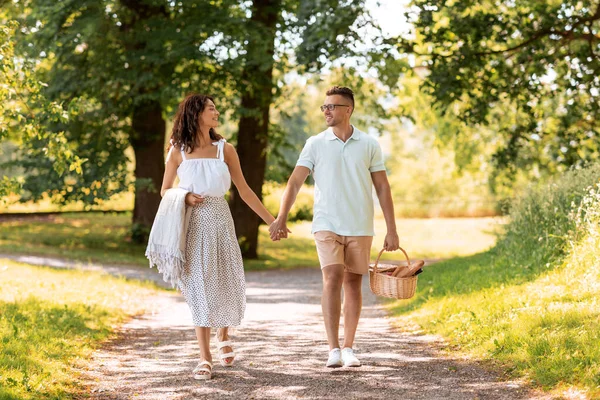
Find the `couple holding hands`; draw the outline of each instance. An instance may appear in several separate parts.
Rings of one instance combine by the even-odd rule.
[[[373,221],[374,209],[372,191],[374,185],[388,228],[383,247],[390,252],[399,248],[399,241],[395,224],[393,203],[380,146],[375,139],[349,124],[354,108],[354,94],[349,88],[334,86],[327,91],[324,103],[321,107],[328,129],[307,140],[284,192],[277,219],[271,215],[245,181],[235,148],[216,133],[219,114],[211,96],[191,94],[180,104],[175,119],[161,192],[163,198],[153,226],[146,255],[173,284],[177,285],[190,308],[200,349],[200,361],[192,373],[195,379],[211,379],[213,366],[210,345],[211,328],[215,328],[220,363],[225,367],[233,366],[235,356],[227,328],[241,324],[246,304],[243,262],[228,204],[224,197],[233,181],[241,197],[253,211],[269,225],[271,239],[277,241],[288,237],[287,216],[303,183],[311,172],[315,182],[313,222],[312,227],[323,278],[322,311],[330,351],[326,363],[327,367],[357,367],[362,365],[352,350],[362,306],[362,278],[368,271],[371,244],[374,234]],[[344,332],[342,345],[339,340],[342,287],[344,291]],[[180,180],[178,189],[172,189],[177,176]],[[167,250],[166,242],[176,251]]]

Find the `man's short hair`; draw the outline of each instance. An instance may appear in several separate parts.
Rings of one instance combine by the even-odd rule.
[[[352,90],[350,88],[337,86],[334,86],[327,90],[326,94],[327,96],[336,95],[340,95],[350,101],[353,109],[354,109],[354,94]]]

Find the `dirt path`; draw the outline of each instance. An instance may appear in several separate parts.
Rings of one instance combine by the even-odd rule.
[[[370,292],[366,280],[364,288],[364,309],[358,331],[355,349],[364,366],[357,368],[328,369],[324,367],[328,350],[320,313],[321,278],[319,269],[300,269],[291,271],[247,272],[247,310],[244,323],[232,334],[238,356],[234,368],[226,369],[216,363],[213,380],[204,382],[192,380],[190,372],[197,362],[198,353],[189,310],[179,295],[168,294],[155,298],[149,313],[124,325],[116,339],[107,343],[94,356],[89,368],[81,373],[93,399],[296,399],[518,399],[547,399],[551,397],[532,392],[518,382],[499,381],[497,376],[483,369],[476,362],[447,358],[439,350],[443,343],[434,336],[404,334],[394,331],[384,311]],[[140,279],[152,275],[157,271],[132,267]]]

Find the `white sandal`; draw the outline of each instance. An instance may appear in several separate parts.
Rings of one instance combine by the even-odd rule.
[[[194,368],[193,373],[193,375],[194,379],[199,380],[210,380],[212,377],[212,372],[213,364],[208,361],[202,361]]]
[[[222,354],[221,349],[225,347],[231,347],[232,349],[232,343],[230,340],[224,341],[223,342],[219,341],[218,336],[217,337],[217,345],[219,354],[220,362],[223,367],[231,367],[234,365],[235,359],[235,353],[232,351],[228,353],[223,353]],[[226,359],[229,358],[234,358],[230,361],[232,362],[227,362]]]

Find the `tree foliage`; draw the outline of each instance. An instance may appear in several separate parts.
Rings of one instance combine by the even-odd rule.
[[[15,33],[19,25],[13,21],[0,26],[0,105],[0,141],[10,139],[19,145],[23,152],[37,152],[42,155],[49,168],[56,176],[61,177],[68,171],[74,174],[82,174],[82,164],[85,160],[76,155],[73,148],[62,131],[54,132],[47,128],[48,123],[66,122],[72,114],[59,103],[48,100],[44,95],[42,89],[46,84],[39,81],[35,75],[35,67],[32,61],[15,56]],[[20,193],[23,181],[3,175],[0,182],[0,198],[12,193]]]
[[[600,4],[596,1],[560,1],[512,0],[508,1],[436,0],[414,0],[409,15],[414,24],[412,40],[401,39],[393,46],[397,51],[410,53],[415,60],[413,67],[426,70],[426,80],[422,87],[443,113],[453,113],[466,126],[493,126],[500,144],[493,157],[498,176],[512,177],[521,169],[551,172],[570,166],[579,166],[600,157],[600,122],[598,118],[600,81]]]
[[[227,80],[219,78],[229,66],[227,59],[217,62],[219,51],[236,48],[226,31],[223,38],[212,31],[210,21],[230,28],[243,13],[230,7],[232,2],[221,2],[222,7],[209,7],[201,2],[178,4],[153,1],[93,1],[61,2],[34,0],[21,2],[12,16],[20,19],[23,25],[19,39],[18,53],[26,59],[43,60],[36,71],[50,83],[45,92],[50,98],[60,102],[69,102],[78,98],[78,116],[68,121],[57,121],[48,127],[54,131],[63,130],[77,154],[90,160],[81,175],[64,178],[58,174],[47,173],[48,161],[39,155],[39,149],[23,154],[21,165],[29,171],[24,187],[34,200],[49,192],[64,202],[80,200],[91,204],[131,187],[134,183],[140,188],[156,186],[151,177],[137,174],[138,181],[130,182],[127,162],[138,161],[138,168],[157,163],[160,167],[165,131],[160,126],[165,110],[171,109],[184,92],[194,87],[218,96],[228,89]],[[126,148],[145,148],[149,138],[156,135],[157,127],[160,138],[155,138],[160,148],[154,159],[136,160],[126,153]],[[178,19],[178,13],[187,17]]]
[[[221,110],[234,110],[233,117],[240,122],[235,138],[244,172],[252,189],[260,194],[263,181],[269,140],[279,134],[270,128],[269,113],[275,98],[281,94],[281,80],[290,70],[313,71],[342,55],[358,53],[351,43],[360,40],[359,30],[368,22],[364,1],[309,0],[301,2],[282,0],[199,0],[184,2],[166,2],[162,0],[85,0],[77,1],[23,0],[14,4],[11,15],[23,23],[17,52],[27,59],[42,59],[37,72],[50,84],[45,92],[53,100],[67,103],[78,97],[80,111],[76,119],[50,124],[54,131],[64,130],[79,155],[90,160],[82,175],[63,178],[55,175],[43,180],[35,171],[45,171],[48,163],[36,153],[24,154],[23,164],[29,171],[25,187],[35,198],[51,190],[64,201],[81,200],[93,202],[137,185],[133,221],[146,229],[151,223],[160,199],[157,193],[163,171],[163,157],[166,120],[186,92],[197,91],[213,94]],[[231,198],[236,230],[240,236],[249,242],[247,255],[256,255],[257,218],[242,205],[234,189]],[[130,160],[135,162],[135,182],[129,182],[127,164]],[[126,151],[133,148],[133,157]]]

